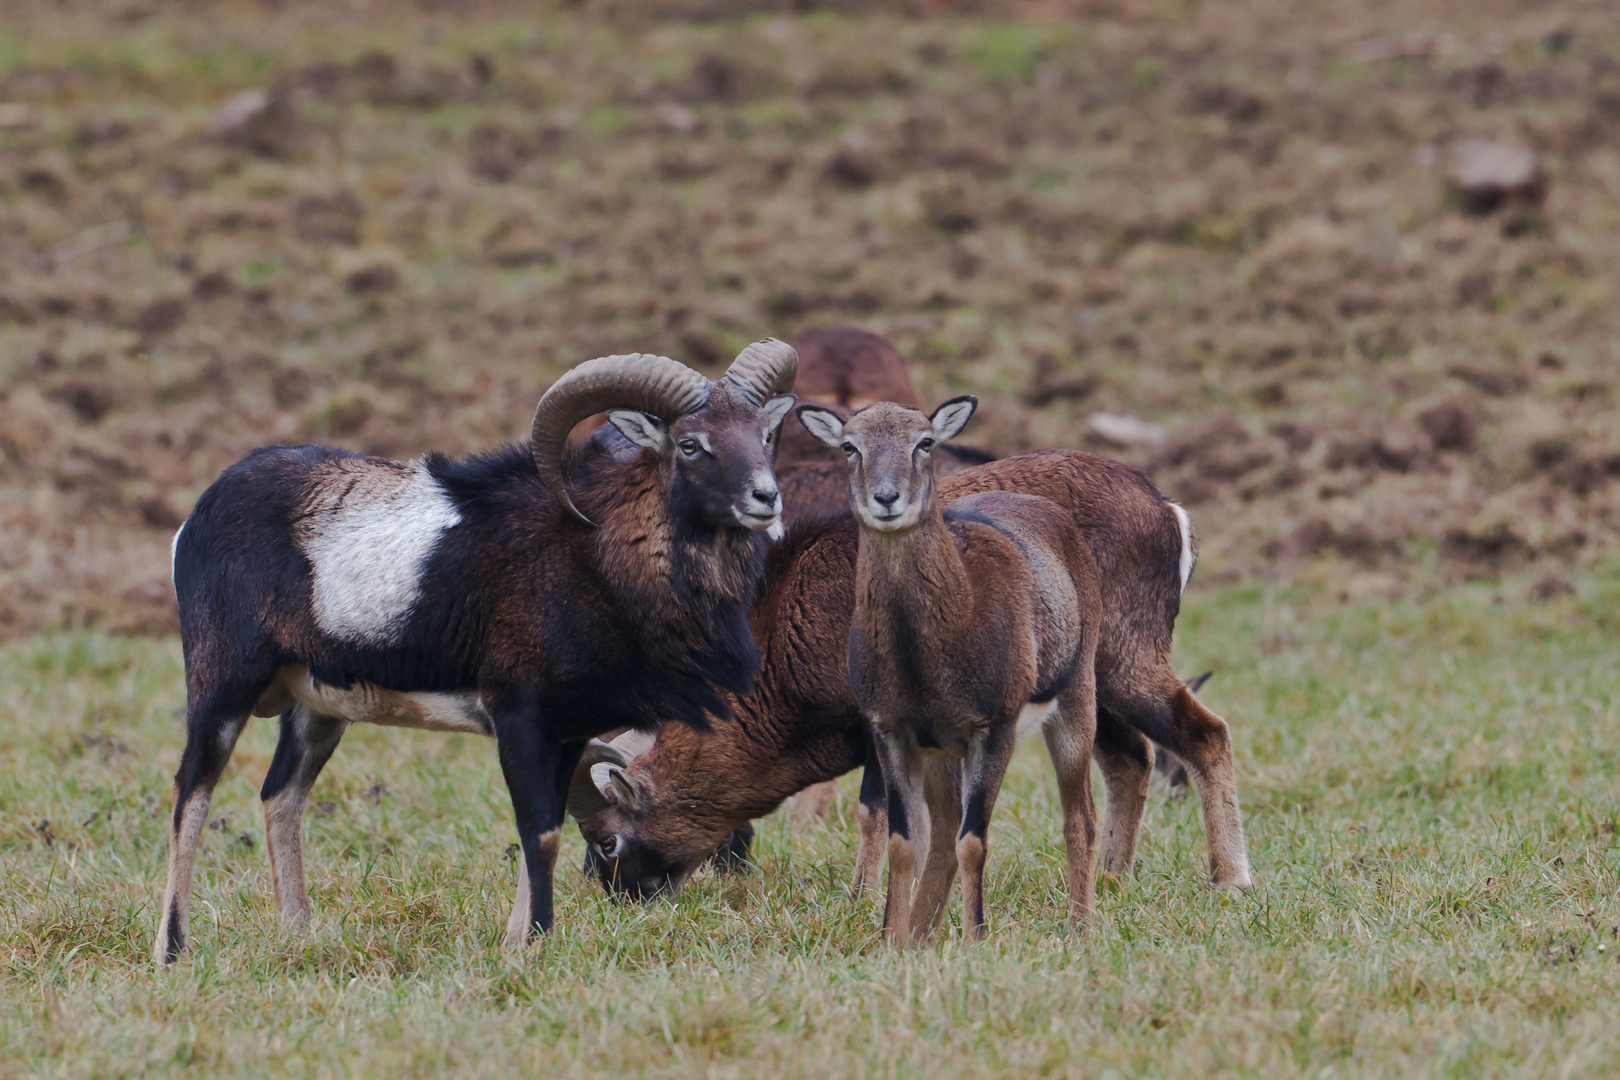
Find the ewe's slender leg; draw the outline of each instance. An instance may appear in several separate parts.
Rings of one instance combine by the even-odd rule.
[[[854,895],[877,891],[884,857],[882,838],[887,834],[886,790],[876,749],[869,741],[857,808],[859,840],[851,889]]]
[[[311,910],[302,855],[302,827],[308,793],[337,746],[348,724],[345,720],[316,715],[302,705],[296,705],[280,716],[280,735],[273,760],[261,790],[261,796],[275,901],[282,926],[291,930],[308,922]]]
[[[1058,713],[1044,727],[1044,736],[1057,776],[1064,817],[1063,831],[1066,851],[1070,902],[1069,926],[1073,929],[1083,927],[1089,919],[1095,897],[1094,854],[1096,815],[1091,786],[1090,764],[1095,741],[1096,717],[1091,679],[1078,679],[1062,699]]]
[[[911,898],[917,869],[917,849],[925,844],[929,827],[927,806],[923,798],[920,762],[915,749],[898,747],[880,733],[877,743],[887,795],[889,836],[888,853],[889,872],[884,924],[885,942],[892,947],[904,947],[913,941],[910,919]]]
[[[1133,865],[1137,840],[1152,773],[1153,749],[1147,738],[1112,714],[1102,712],[1098,717],[1095,756],[1102,772],[1107,794],[1102,841],[1102,871],[1111,877],[1129,873]]]
[[[254,695],[191,694],[188,706],[187,739],[174,785],[175,798],[162,914],[152,953],[155,962],[162,964],[173,961],[186,949],[189,939],[189,912],[194,865],[213,792],[249,714]]]
[[[962,823],[961,764],[955,760],[940,753],[927,761],[924,773],[924,790],[930,821],[930,843],[911,912],[912,931],[917,940],[924,940],[937,929],[948,906],[950,891],[956,877],[958,832]]]
[[[822,822],[828,819],[836,799],[836,781],[824,781],[810,786],[790,797],[786,807],[789,820],[795,825]]]
[[[1188,783],[1188,774],[1185,766],[1175,754],[1163,746],[1155,745],[1155,771],[1165,778],[1166,786],[1166,793],[1173,798],[1179,798],[1185,794]]]
[[[1249,889],[1251,882],[1235,778],[1230,734],[1225,721],[1202,705],[1187,687],[1178,684],[1168,700],[1172,716],[1171,749],[1184,761],[1201,801],[1213,883],[1219,888]]]
[[[1016,714],[1007,718],[971,747],[962,768],[962,822],[956,843],[956,861],[960,870],[963,896],[963,932],[965,940],[980,941],[985,933],[983,874],[987,853],[988,824],[1015,745],[1016,733]]]

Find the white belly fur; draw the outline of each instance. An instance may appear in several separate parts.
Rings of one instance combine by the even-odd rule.
[[[1016,735],[1020,739],[1039,733],[1051,717],[1056,714],[1058,706],[1055,699],[1044,704],[1027,704],[1021,711],[1017,720]]]
[[[347,690],[315,681],[307,668],[288,666],[281,669],[276,683],[262,700],[272,697],[277,690],[318,714],[356,722],[443,732],[461,732],[488,736],[492,734],[492,722],[475,691],[436,692],[432,691],[399,692],[357,679]]]

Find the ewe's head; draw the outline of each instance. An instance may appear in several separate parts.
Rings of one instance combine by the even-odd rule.
[[[690,525],[708,528],[737,527],[753,530],[780,528],[781,502],[773,472],[775,445],[781,423],[795,400],[790,393],[799,364],[795,350],[780,341],[765,339],[744,349],[721,379],[713,381],[669,358],[645,354],[605,357],[579,365],[556,382],[539,403],[533,426],[533,451],[541,479],[567,508],[589,524],[570,498],[562,477],[562,451],[571,427],[585,417],[604,410],[609,420],[629,441],[656,454],[667,484],[672,512]]]
[[[934,447],[959,433],[971,417],[978,401],[970,395],[945,401],[930,416],[913,407],[886,402],[871,406],[843,421],[831,410],[807,404],[796,411],[805,428],[819,441],[843,452],[850,466],[850,494],[852,509],[864,527],[890,533],[915,527],[932,502],[934,474],[932,456]]]

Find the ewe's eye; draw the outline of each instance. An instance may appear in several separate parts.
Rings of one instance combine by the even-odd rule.
[[[693,438],[685,438],[679,441],[679,446],[683,453],[689,456],[695,455],[699,448],[699,444],[697,440]]]
[[[842,451],[846,454],[847,457],[853,457],[857,452],[856,448],[850,442],[844,442],[841,447]]]
[[[936,440],[930,437],[925,437],[918,444],[918,450],[925,452],[930,452],[936,444]]]

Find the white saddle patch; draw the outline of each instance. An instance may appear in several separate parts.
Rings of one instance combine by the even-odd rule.
[[[395,644],[419,595],[421,573],[444,531],[460,523],[460,516],[448,494],[419,461],[406,466],[381,466],[371,463],[338,471],[320,486],[298,527],[298,538],[313,571],[312,594],[315,619],[323,631],[340,639],[373,645]]]

